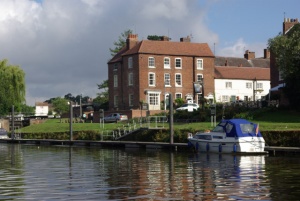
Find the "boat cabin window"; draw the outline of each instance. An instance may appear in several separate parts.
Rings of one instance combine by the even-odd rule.
[[[218,125],[219,126],[217,126],[211,131],[214,132],[224,132],[224,131],[223,127]]]
[[[223,136],[213,136],[214,139],[223,139]]]
[[[226,125],[226,133],[230,133],[233,127],[233,125],[229,123]]]
[[[210,140],[212,139],[211,136],[212,135],[196,135],[196,137],[197,139]]]
[[[240,124],[240,127],[243,134],[252,133],[254,133],[254,129],[255,131],[254,126],[253,124]]]

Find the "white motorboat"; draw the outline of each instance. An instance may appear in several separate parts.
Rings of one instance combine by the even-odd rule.
[[[259,125],[248,121],[244,119],[231,119],[227,120],[223,119],[212,131],[198,132],[194,135],[190,133],[188,136],[189,145],[193,146],[197,151],[207,152],[224,153],[268,153],[264,151],[265,145],[265,141],[259,130]]]

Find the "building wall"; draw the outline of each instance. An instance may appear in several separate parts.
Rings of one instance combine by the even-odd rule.
[[[35,116],[47,116],[48,114],[48,106],[36,106],[35,112]]]
[[[249,100],[253,102],[253,86],[256,86],[253,81],[254,80],[242,80],[222,79],[215,79],[215,92],[216,102],[230,102],[230,96],[239,97],[239,100],[244,100],[245,95],[246,96],[251,99]],[[256,92],[255,99],[256,100],[261,99],[263,95],[264,96],[268,95],[270,88],[270,81],[260,80],[255,81],[258,83],[262,83],[263,85],[263,91],[261,92]],[[231,82],[232,84],[232,88],[226,88],[226,82]],[[252,87],[250,88],[246,88],[246,83],[252,83]],[[229,100],[227,101],[223,100],[222,96],[229,96]]]
[[[160,93],[159,100],[160,103],[165,100],[165,94],[171,93],[175,100],[175,93],[181,93],[183,100],[189,95],[193,96],[194,102],[200,98],[194,93],[194,87],[193,83],[197,81],[197,75],[200,74],[204,76],[204,95],[207,96],[214,93],[214,58],[185,56],[156,55],[154,54],[134,54],[136,55],[125,56],[121,62],[113,64],[109,64],[108,77],[109,75],[109,87],[110,91],[109,96],[109,106],[110,110],[117,110],[140,109],[140,101],[147,103],[148,101],[148,92],[156,92]],[[182,86],[175,86],[175,74],[181,74],[182,80]],[[149,73],[155,73],[155,86],[149,86]],[[170,73],[170,86],[164,86],[164,77],[165,73]],[[148,61],[149,57],[155,57],[155,68],[148,68]],[[197,59],[203,59],[203,70],[198,70],[196,65]],[[181,58],[182,64],[182,68],[175,68],[175,58]],[[164,68],[164,58],[166,57],[170,58],[170,68]],[[133,85],[129,87],[128,74],[133,73]],[[130,93],[134,95],[133,105],[129,106],[129,97]],[[133,68],[128,68],[128,60],[131,56],[133,63]],[[118,78],[118,87],[114,87],[114,77],[116,74]],[[118,107],[114,107],[114,96],[118,96]],[[162,105],[156,106],[158,107],[148,108],[151,110],[160,110]],[[113,66],[118,65],[117,69]]]

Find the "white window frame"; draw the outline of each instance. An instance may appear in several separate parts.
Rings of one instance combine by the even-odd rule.
[[[151,86],[155,86],[156,84],[156,80],[155,73],[151,73],[153,72],[149,73],[148,74],[148,85]]]
[[[229,102],[229,96],[227,95],[222,95],[222,102]]]
[[[117,71],[118,69],[118,64],[116,62],[113,66],[113,71]]]
[[[201,82],[203,79],[203,74],[197,74],[197,82]]]
[[[134,95],[133,94],[129,94],[129,106],[133,106],[134,99]]]
[[[180,69],[182,68],[182,59],[180,58],[175,58],[175,68]],[[178,64],[180,64],[180,66],[176,64],[180,63]],[[179,62],[177,62],[178,60]]]
[[[131,72],[132,73],[128,73],[128,86],[133,86],[133,73]]]
[[[226,89],[232,89],[232,82],[228,82],[230,81],[226,82],[225,81],[225,85]]]
[[[153,57],[148,57],[148,67],[151,68],[155,68],[155,58]]]
[[[256,89],[263,89],[263,83],[261,82],[257,82],[256,85]]]
[[[118,95],[115,95],[114,98],[114,107],[118,107]]]
[[[182,75],[180,73],[176,73],[175,76],[175,86],[178,87],[182,87]],[[180,84],[176,81],[178,81],[177,75],[178,76],[180,77],[180,81],[179,79],[180,83]]]
[[[114,75],[114,87],[118,87],[118,75]]]
[[[175,93],[175,99],[182,98],[182,93]]]
[[[133,61],[132,57],[129,57],[128,60],[128,68],[132,68],[133,66]]]
[[[169,57],[165,57],[164,60],[164,68],[169,69],[171,68],[170,58]]]
[[[252,82],[246,82],[246,89],[252,89]]]
[[[165,86],[166,86],[170,87],[171,85],[171,79],[170,75],[171,77],[170,73],[165,73],[164,76],[164,82]]]
[[[152,106],[158,106],[160,103],[160,93],[156,92],[149,92],[148,95],[148,102],[150,109],[151,107]]]
[[[199,70],[203,70],[203,59],[197,59],[197,65],[196,63],[197,66],[198,71]]]

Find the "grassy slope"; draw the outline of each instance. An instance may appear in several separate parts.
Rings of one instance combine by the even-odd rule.
[[[260,129],[261,131],[268,130],[268,131],[275,130],[300,130],[300,113],[295,112],[291,111],[270,111],[268,112],[262,113],[255,119],[251,121],[255,123],[259,123]],[[60,119],[48,119],[44,124],[33,125],[26,127],[21,130],[22,133],[34,133],[38,132],[42,133],[53,132],[65,132],[69,131],[69,123],[60,123]],[[73,131],[81,131],[92,130],[96,131],[103,130],[112,130],[120,128],[127,125],[126,123],[108,123],[104,125],[104,129],[100,127],[100,123],[73,123]],[[200,130],[211,129],[212,127],[210,122],[200,122],[196,123],[174,123],[174,129],[191,129],[196,131]],[[165,122],[164,127],[169,129],[169,124]],[[162,127],[162,124],[158,124],[158,126]],[[153,127],[157,125],[152,124]]]

